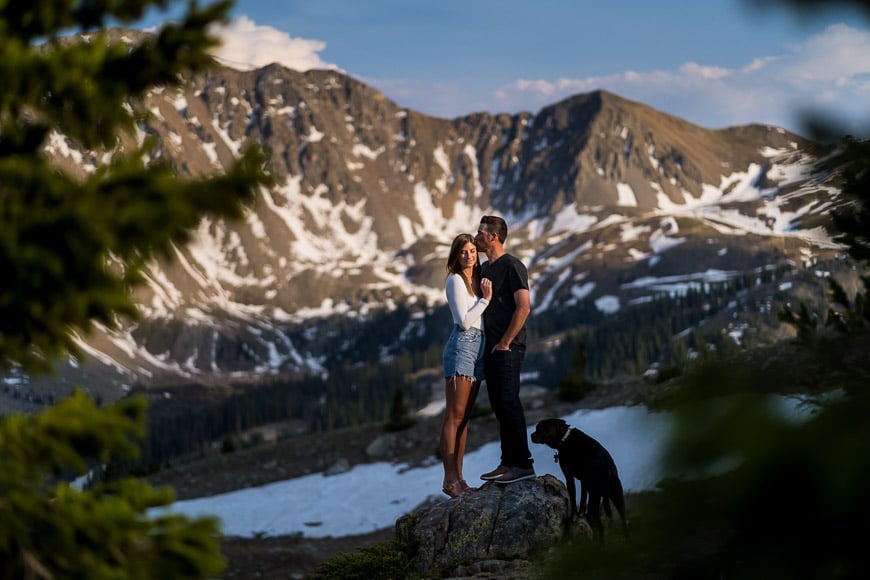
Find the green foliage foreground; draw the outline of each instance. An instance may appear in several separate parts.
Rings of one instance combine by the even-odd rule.
[[[310,576],[310,580],[396,580],[408,577],[413,575],[413,555],[416,550],[416,546],[408,545],[397,539],[393,539],[367,547],[359,548],[355,553],[342,553],[323,563],[319,566],[315,573]]]
[[[113,579],[204,578],[223,570],[217,521],[210,518],[192,520],[180,515],[151,515],[148,510],[169,505],[175,497],[171,490],[155,490],[139,480],[126,479],[110,483],[98,483],[91,489],[83,490],[71,485],[63,476],[84,475],[91,464],[95,468],[115,458],[135,455],[138,449],[136,441],[144,433],[145,399],[129,399],[107,408],[98,408],[84,393],[78,392],[70,398],[36,416],[12,415],[0,420],[0,578],[76,578],[92,580]]]
[[[105,26],[132,23],[154,8],[168,8],[170,0],[41,0],[0,2],[0,151],[0,372],[16,367],[29,374],[48,371],[58,359],[83,355],[76,340],[99,324],[116,329],[120,317],[138,316],[131,292],[151,259],[170,255],[176,244],[185,242],[203,217],[237,218],[254,198],[257,186],[270,182],[264,172],[265,156],[257,146],[248,146],[227,173],[203,177],[185,176],[159,155],[154,139],[136,139],[147,118],[140,105],[151,87],[179,87],[185,77],[215,63],[208,52],[220,42],[211,25],[226,22],[232,1],[218,0],[203,6],[190,0],[182,17],[134,45],[112,39]],[[222,570],[216,521],[149,513],[173,500],[171,491],[156,491],[133,479],[99,483],[88,491],[74,488],[63,479],[136,454],[144,429],[145,402],[135,399],[100,410],[84,394],[78,394],[37,416],[9,416],[0,421],[0,577],[14,579],[190,579],[210,576]],[[89,158],[104,160],[95,170],[63,171],[46,153],[51,143],[61,143]],[[88,39],[64,36],[75,33],[92,33]]]
[[[153,6],[167,7],[167,0],[95,2],[35,0],[30,2],[0,2],[0,78],[5,80],[0,96],[0,315],[0,372],[17,364],[27,372],[51,370],[52,362],[69,354],[81,357],[75,334],[87,334],[98,323],[116,329],[119,315],[135,318],[138,313],[129,289],[141,281],[144,267],[156,256],[170,256],[173,245],[186,241],[203,216],[239,218],[245,203],[252,201],[257,185],[268,181],[261,171],[266,160],[259,148],[251,145],[225,174],[203,178],[181,178],[174,167],[158,155],[153,138],[138,144],[132,136],[144,123],[147,113],[136,111],[150,88],[179,86],[184,75],[205,69],[214,62],[208,51],[220,41],[211,31],[210,24],[224,22],[232,2],[216,1],[201,9],[191,1],[186,16],[132,47],[101,32],[94,33],[88,42],[60,37],[74,31],[92,32],[112,22],[129,23]],[[90,157],[110,160],[83,177],[64,172],[54,165],[44,149],[52,141],[60,141]]]

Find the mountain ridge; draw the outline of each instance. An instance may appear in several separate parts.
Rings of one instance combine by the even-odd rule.
[[[671,276],[702,272],[698,265],[743,271],[764,266],[771,253],[779,263],[804,261],[838,251],[823,226],[837,193],[830,174],[815,172],[814,144],[784,130],[759,124],[709,130],[605,91],[576,95],[532,113],[475,113],[456,119],[441,119],[403,108],[370,86],[334,70],[296,72],[275,64],[248,72],[219,67],[172,93],[157,87],[141,106],[151,117],[134,138],[156,137],[155,159],[169,160],[183,175],[226,169],[247,141],[259,142],[272,154],[269,168],[277,185],[262,192],[241,222],[203,220],[187,246],[176,248],[173,263],[155,262],[135,296],[144,316],[141,323],[124,325],[118,334],[99,332],[80,341],[90,359],[82,366],[62,364],[61,383],[88,379],[113,385],[114,397],[133,387],[190,381],[219,383],[287,373],[323,373],[330,356],[328,319],[365,320],[375,312],[400,306],[424,313],[443,303],[443,274],[449,241],[459,232],[472,231],[483,213],[502,214],[512,227],[507,246],[529,265],[536,311],[561,309],[583,300],[610,299],[623,306],[646,291],[625,284],[649,276]],[[46,149],[61,166],[82,172],[95,169],[102,156],[56,140]]]

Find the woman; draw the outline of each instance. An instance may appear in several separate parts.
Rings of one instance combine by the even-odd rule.
[[[492,296],[491,281],[480,278],[480,266],[473,235],[461,234],[453,240],[447,263],[446,294],[454,325],[443,354],[443,363],[446,386],[446,408],[440,436],[440,449],[444,470],[443,492],[452,498],[476,489],[469,486],[463,478],[462,469],[468,424],[483,376],[483,349],[482,314]]]

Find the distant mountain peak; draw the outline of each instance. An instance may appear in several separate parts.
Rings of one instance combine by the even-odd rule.
[[[155,89],[143,103],[152,120],[141,131],[158,137],[158,157],[168,160],[182,173],[214,172],[230,165],[246,142],[259,142],[269,151],[275,183],[239,223],[203,221],[187,247],[178,248],[173,264],[155,263],[137,296],[146,320],[115,335],[100,333],[86,340],[94,359],[121,372],[114,380],[128,385],[166,382],[238,380],[281,373],[319,371],[334,344],[317,334],[319,321],[338,318],[351,322],[400,306],[425,311],[444,302],[444,266],[450,240],[460,232],[474,232],[482,214],[499,213],[510,222],[509,250],[527,261],[533,281],[536,312],[557,311],[587,300],[619,305],[621,293],[636,297],[642,286],[624,286],[642,276],[698,272],[700,265],[725,271],[760,266],[767,242],[789,236],[810,252],[832,247],[823,225],[837,190],[815,171],[808,141],[781,129],[757,124],[718,130],[706,129],[603,90],[576,95],[532,113],[504,114],[475,113],[455,119],[440,119],[403,108],[370,86],[334,70],[293,71],[275,64],[245,72],[219,66],[179,91]],[[100,161],[97,155],[49,145],[59,165],[85,171]],[[743,249],[720,253],[734,243]],[[757,248],[743,244],[749,234]]]

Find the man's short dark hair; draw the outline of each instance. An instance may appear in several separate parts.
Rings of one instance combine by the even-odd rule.
[[[483,215],[480,221],[480,225],[485,225],[488,231],[496,235],[501,243],[503,244],[507,237],[508,231],[507,225],[504,219],[498,216],[488,215]]]

